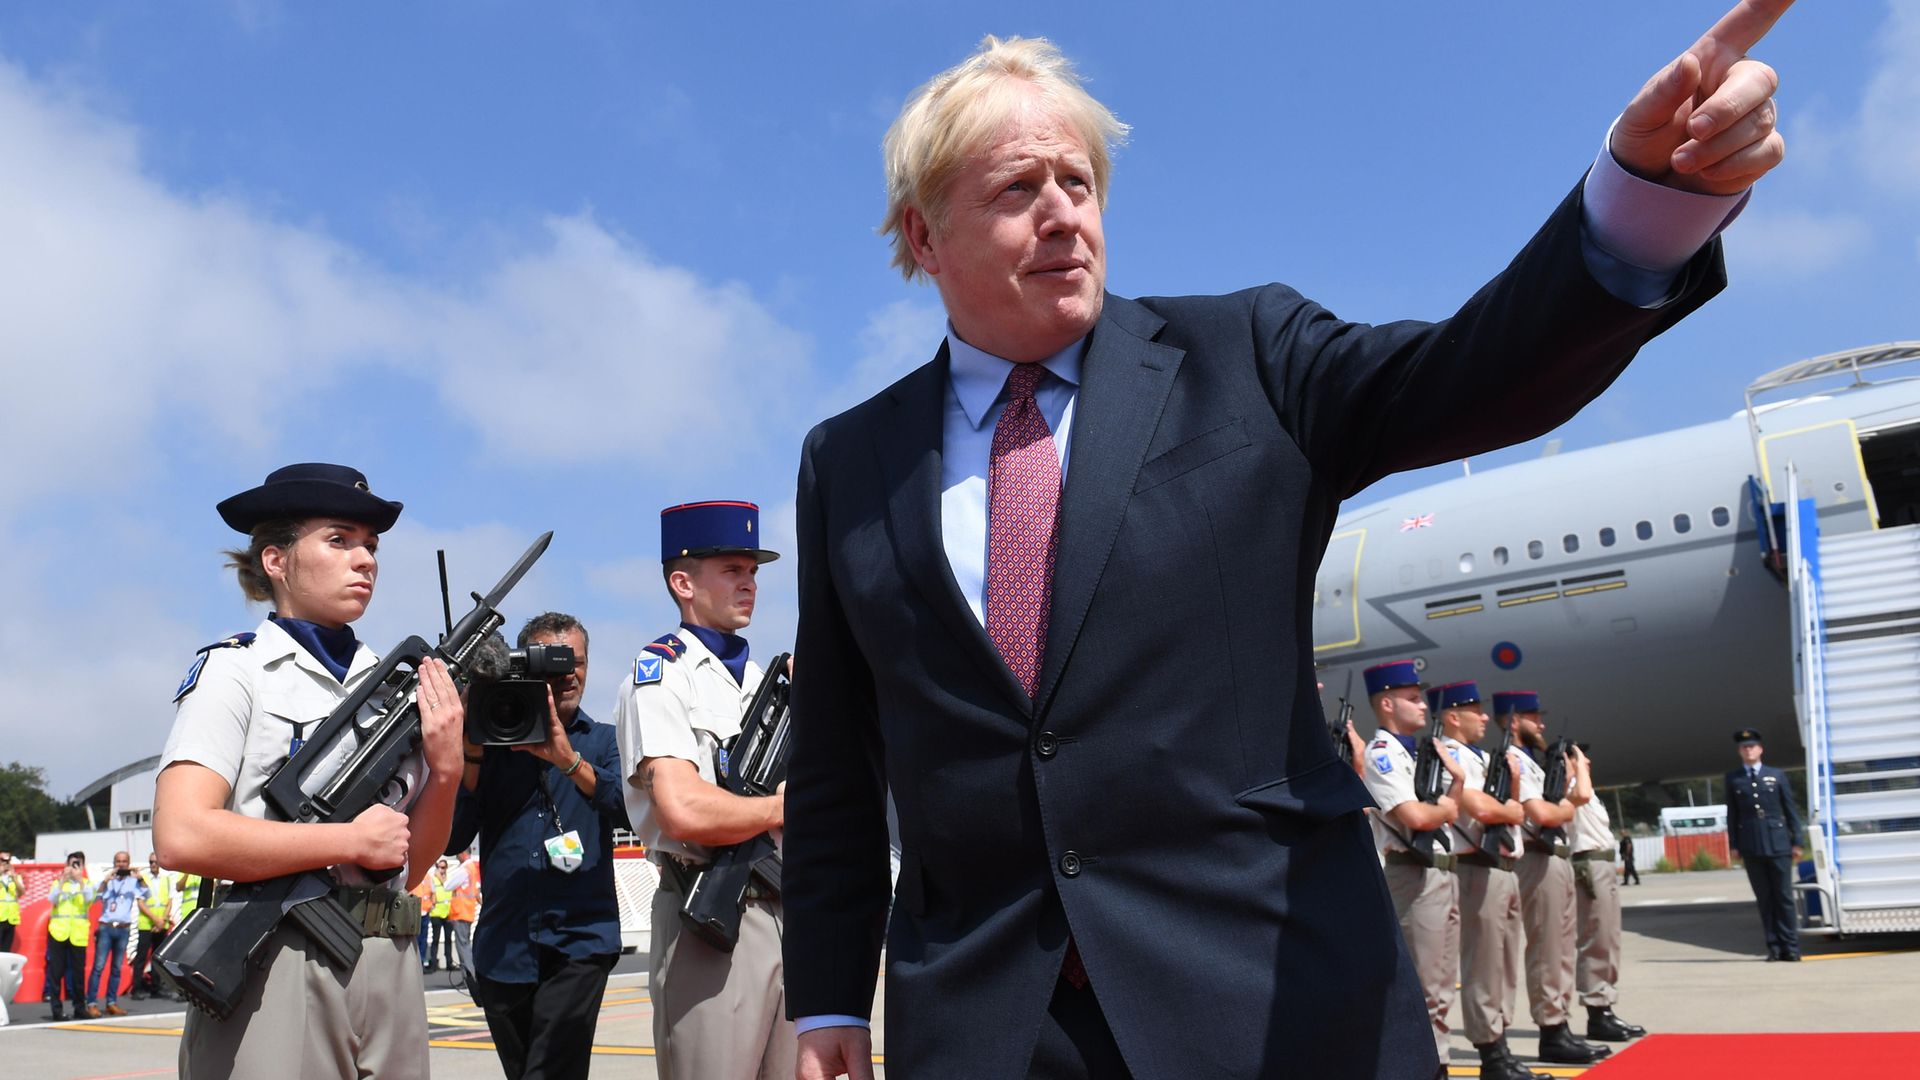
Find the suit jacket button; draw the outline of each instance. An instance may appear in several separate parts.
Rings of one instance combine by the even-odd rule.
[[[1069,878],[1078,876],[1082,868],[1081,858],[1076,852],[1069,850],[1060,857],[1058,864],[1061,874]]]
[[[1050,759],[1056,755],[1058,748],[1058,740],[1056,735],[1049,731],[1043,731],[1036,737],[1035,749],[1038,756],[1043,759]]]

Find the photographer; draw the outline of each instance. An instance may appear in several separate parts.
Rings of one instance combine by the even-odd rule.
[[[68,855],[64,869],[49,888],[44,996],[51,1008],[50,1019],[56,1022],[66,1019],[60,990],[64,981],[66,1000],[73,1003],[75,1019],[83,1018],[84,965],[88,939],[88,917],[91,898],[84,852],[75,851]]]
[[[149,890],[143,879],[132,874],[130,852],[120,851],[114,855],[112,873],[103,878],[94,895],[103,905],[95,933],[93,962],[87,985],[86,1017],[98,1019],[102,1014],[101,980],[105,973],[104,1014],[114,1016],[127,1015],[118,1003],[121,980],[121,965],[125,960],[138,906],[148,898]]]
[[[550,612],[531,619],[518,635],[518,647],[571,646],[573,670],[548,676],[546,738],[538,743],[510,746],[466,744],[466,763],[447,852],[454,855],[478,839],[486,897],[474,930],[474,971],[468,974],[475,1000],[483,1006],[505,1073],[511,1080],[527,1074],[530,1062],[541,1077],[586,1077],[601,998],[621,946],[612,862],[613,830],[628,826],[618,774],[619,755],[612,727],[594,721],[579,708],[588,667],[588,633],[573,616]],[[475,670],[507,670],[504,656],[486,663],[476,657]]]

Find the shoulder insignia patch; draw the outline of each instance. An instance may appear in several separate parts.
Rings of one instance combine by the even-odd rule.
[[[242,632],[199,649],[188,671],[176,689],[173,700],[177,704],[197,686],[197,681],[205,666],[208,653],[215,649],[224,648],[243,648],[249,646],[257,636],[254,632]]]
[[[1372,755],[1372,762],[1378,772],[1384,776],[1392,773],[1394,767],[1390,754],[1383,752],[1379,752]]]
[[[686,652],[686,644],[670,632],[644,647],[644,651],[648,652],[669,661],[676,660]]]
[[[633,674],[633,681],[636,686],[659,682],[663,676],[666,659],[655,655],[642,655],[636,659]]]

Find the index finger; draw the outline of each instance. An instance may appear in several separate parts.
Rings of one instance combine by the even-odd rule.
[[[1792,4],[1794,0],[1741,0],[1738,4],[1726,14],[1695,43],[1694,50],[1719,49],[1729,50],[1736,55],[1744,54],[1760,41]]]

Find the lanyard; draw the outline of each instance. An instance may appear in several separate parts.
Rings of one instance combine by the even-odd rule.
[[[549,763],[543,762],[537,785],[544,807],[554,823],[554,834],[559,835],[564,834],[566,830],[559,813],[554,795],[549,787],[549,779],[559,770]]]

